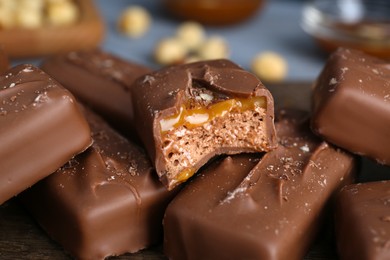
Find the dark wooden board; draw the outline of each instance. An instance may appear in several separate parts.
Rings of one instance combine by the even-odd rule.
[[[103,20],[95,5],[95,1],[91,0],[74,0],[79,7],[80,15],[79,20],[71,26],[51,26],[47,25],[37,28],[13,28],[0,30],[0,44],[9,58],[24,58],[39,57],[47,55],[91,48],[96,48],[103,39],[105,30]]]
[[[4,260],[11,259],[54,259],[59,260],[72,259],[58,244],[50,239],[18,202],[16,197],[0,206],[0,259]],[[310,107],[310,97],[311,83],[283,83],[285,84],[270,85],[269,88],[275,98],[275,108],[288,107],[294,107],[309,111]],[[337,259],[333,229],[331,218],[327,219],[322,230],[305,259],[310,260],[324,260]],[[359,180],[366,181],[385,179],[390,179],[390,167],[380,166],[369,160],[364,159],[362,165],[362,169],[359,176]],[[162,244],[157,246],[134,254],[128,254],[116,257],[112,257],[109,259],[155,260],[161,260],[166,259],[163,254],[162,249]]]

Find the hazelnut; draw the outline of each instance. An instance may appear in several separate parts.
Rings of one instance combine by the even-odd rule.
[[[185,58],[187,54],[187,51],[184,45],[178,39],[174,38],[164,38],[158,42],[155,48],[154,56],[156,61],[160,64],[165,65],[177,64],[178,63],[184,62]]]
[[[40,12],[44,9],[45,5],[45,4],[44,0],[19,0],[18,3],[18,8],[23,9],[27,9],[36,11],[40,11]]]
[[[0,7],[0,29],[8,29],[14,27],[16,22],[15,19],[15,17],[13,11],[9,10],[6,8]]]
[[[206,114],[197,114],[189,115],[185,117],[185,121],[192,125],[197,125],[206,123],[209,118],[209,116],[206,112]]]
[[[138,6],[131,6],[124,10],[121,15],[118,23],[119,31],[127,35],[135,38],[143,36],[147,32],[149,28],[151,23],[151,19],[150,15],[147,10],[142,7]]]
[[[206,60],[228,58],[229,54],[228,44],[227,43],[222,37],[216,36],[211,36],[201,45],[198,51],[199,56],[203,59]]]
[[[251,70],[262,80],[268,82],[275,82],[282,81],[286,77],[288,68],[287,62],[285,60],[282,56],[274,52],[267,51],[259,54],[255,56],[255,57],[252,61]]]
[[[180,119],[180,116],[176,116],[178,117],[167,119],[162,119],[160,122],[161,131],[163,131],[163,132],[171,130],[174,126],[174,125],[178,123]]]
[[[22,8],[17,10],[15,18],[16,20],[15,25],[19,27],[32,29],[33,28],[38,28],[42,26],[43,24],[43,17],[42,12],[38,11],[40,10],[35,10],[26,8]]]
[[[69,1],[52,1],[48,3],[47,10],[47,14],[48,22],[53,25],[63,26],[64,25],[69,25],[74,23],[78,20],[79,12],[78,8],[73,2]]]
[[[179,26],[176,31],[176,36],[183,44],[185,46],[189,49],[188,50],[192,51],[198,48],[203,42],[205,37],[205,33],[204,29],[201,24],[194,22],[188,21],[190,22],[185,22],[180,25]]]
[[[0,9],[4,9],[3,8],[9,11],[13,11],[18,8],[17,7],[18,2],[15,0],[0,0]]]

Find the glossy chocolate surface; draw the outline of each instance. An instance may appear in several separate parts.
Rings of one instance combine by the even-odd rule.
[[[113,130],[100,118],[90,112],[86,111],[86,117],[91,126],[94,143],[86,152],[76,157],[58,171],[39,183],[23,194],[23,202],[43,228],[52,238],[60,243],[65,249],[78,259],[102,259],[111,255],[118,255],[128,252],[135,252],[161,241],[162,237],[162,221],[163,213],[174,192],[168,192],[158,179],[147,157],[142,149],[126,139]]]
[[[8,70],[10,65],[9,64],[9,60],[7,56],[2,48],[0,48],[0,74],[4,73],[7,69]]]
[[[381,260],[390,259],[390,181],[378,181],[368,183],[354,184],[344,187],[338,196],[335,219],[338,249],[341,259],[372,259]]]
[[[345,49],[339,49],[330,56],[313,89],[313,106],[312,129],[328,141],[357,154],[369,157],[380,163],[390,165],[390,63],[355,50]]]
[[[20,65],[5,72],[0,78],[0,190],[0,204],[52,173],[76,155],[91,145],[90,128],[79,110],[71,93],[61,86],[42,71],[30,65]]]
[[[130,137],[134,135],[133,112],[129,89],[134,80],[140,76],[150,71],[150,69],[140,65],[126,61],[114,55],[98,50],[71,52],[67,54],[52,57],[45,60],[42,65],[42,69],[58,81],[75,95],[78,99],[92,108],[123,134]]]
[[[180,113],[182,107],[192,102],[217,103],[224,100],[233,99],[263,98],[265,101],[263,114],[261,119],[251,117],[247,120],[240,120],[241,114],[237,113],[235,118],[216,126],[209,126],[216,131],[207,132],[210,141],[202,134],[196,137],[189,133],[182,134],[188,139],[189,146],[195,142],[199,143],[198,148],[190,150],[186,148],[176,148],[178,154],[183,154],[177,161],[178,164],[188,159],[187,168],[194,173],[211,158],[218,154],[231,154],[247,152],[269,151],[276,147],[276,137],[273,123],[274,115],[273,99],[270,93],[254,75],[242,69],[228,60],[213,60],[169,67],[145,75],[136,80],[131,90],[132,94],[137,131],[147,150],[154,164],[162,182],[170,189],[177,185],[181,181],[176,174],[172,174],[172,169],[168,169],[168,163],[170,156],[167,151],[165,140],[163,141],[161,121]],[[242,130],[237,127],[241,121],[249,124],[255,120],[263,125],[243,137],[253,135],[264,136],[262,143],[249,140],[245,145],[229,146],[226,140],[236,134],[244,135]],[[216,147],[202,153],[199,159],[194,159],[190,156],[207,144]],[[228,133],[216,135],[222,128],[227,129]],[[205,124],[195,129],[207,129],[208,125]],[[206,104],[199,104],[206,110],[210,107]],[[250,127],[243,124],[243,130]],[[178,132],[175,137],[181,139]],[[227,111],[226,115],[233,114]],[[183,128],[183,132],[189,130]],[[233,136],[233,140],[239,140]]]
[[[285,111],[275,124],[279,140],[278,148],[265,154],[235,155],[212,163],[184,187],[167,208],[164,220],[164,251],[170,259],[302,259],[308,250],[319,228],[323,211],[325,206],[334,192],[351,179],[355,169],[355,161],[352,156],[321,141],[310,133],[307,117],[302,114]]]

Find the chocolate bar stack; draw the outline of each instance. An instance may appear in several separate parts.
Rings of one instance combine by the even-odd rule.
[[[19,66],[4,72],[0,79],[0,113],[2,153],[0,176],[0,204],[16,195],[43,229],[73,257],[80,259],[99,259],[134,252],[162,243],[164,255],[171,259],[302,259],[313,244],[330,209],[335,205],[335,225],[340,256],[346,259],[387,259],[390,253],[390,220],[389,206],[390,186],[385,182],[355,184],[359,155],[375,158],[378,162],[389,164],[390,153],[386,125],[390,123],[387,103],[390,99],[389,64],[353,50],[340,49],[331,56],[314,86],[312,114],[289,108],[274,110],[274,100],[269,90],[255,76],[228,60],[212,60],[172,66],[154,71],[99,50],[74,52],[49,58],[42,63],[41,70],[30,65]]]
[[[328,141],[353,153],[370,158],[381,164],[390,165],[390,105],[390,63],[355,50],[345,49],[340,48],[330,56],[316,83],[313,93],[313,114],[311,125],[313,131]],[[390,185],[389,181],[352,184],[344,188],[338,197],[335,218],[338,250],[340,255],[343,259],[390,259]]]

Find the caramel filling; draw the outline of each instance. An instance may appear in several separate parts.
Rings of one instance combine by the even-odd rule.
[[[206,156],[221,147],[231,147],[235,148],[240,147],[254,151],[261,151],[266,143],[265,124],[266,97],[253,97],[248,99],[238,98],[225,100],[205,106],[198,105],[192,106],[186,104],[181,106],[178,113],[165,118],[160,121],[162,140],[162,149],[166,162],[166,173],[169,183],[173,186],[178,183],[184,182],[196,172],[195,166]]]
[[[211,121],[217,117],[221,117],[230,112],[234,110],[235,111],[241,112],[249,110],[252,110],[257,107],[266,108],[266,102],[265,97],[252,97],[254,98],[244,99],[242,98],[230,99],[220,102],[211,105],[207,107],[197,107],[189,109],[184,105],[181,106],[179,113],[161,120],[160,123],[161,131],[163,134],[171,130],[181,126],[185,126],[188,130],[207,123]]]

